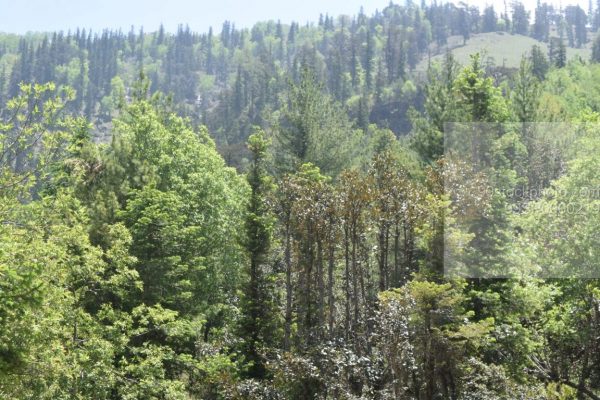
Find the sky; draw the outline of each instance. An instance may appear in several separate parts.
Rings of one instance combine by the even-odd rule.
[[[175,31],[179,24],[188,24],[193,31],[204,32],[211,26],[218,32],[225,20],[232,21],[238,28],[251,27],[255,22],[280,19],[284,23],[295,21],[303,23],[308,21],[317,22],[321,13],[336,16],[340,14],[355,15],[363,5],[365,12],[369,15],[384,8],[389,4],[389,0],[0,0],[0,32],[23,33],[30,31],[62,31],[74,30],[78,27],[99,31],[105,28],[120,29],[127,32],[133,24],[137,30],[142,25],[146,32],[155,31],[162,22],[168,31]],[[471,5],[483,7],[487,4],[494,4],[497,11],[504,10],[504,0],[462,0]],[[562,0],[563,5],[578,3],[587,11],[589,0]],[[537,0],[521,0],[529,9],[533,9]],[[404,3],[404,0],[395,0],[394,3]],[[558,5],[561,0],[550,0]],[[507,0],[509,7],[512,0]],[[418,4],[421,0],[413,0]]]

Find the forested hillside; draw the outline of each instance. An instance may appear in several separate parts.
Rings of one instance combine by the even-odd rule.
[[[600,40],[594,39],[600,13],[571,6],[559,11],[540,3],[532,19],[518,2],[504,13],[448,4],[418,5],[392,5],[372,16],[324,17],[316,24],[286,26],[272,21],[241,30],[226,22],[220,32],[195,33],[182,26],[175,35],[163,31],[0,35],[0,399],[490,399],[600,399],[600,63]],[[532,35],[536,43],[519,56],[518,68],[492,63],[493,54],[471,54],[461,65],[445,46],[459,35],[464,42],[498,31],[517,40]],[[567,57],[567,48],[582,50],[592,40],[590,58]]]
[[[83,115],[94,124],[94,135],[104,140],[110,137],[110,123],[125,99],[131,100],[132,87],[142,69],[150,80],[152,93],[158,91],[172,96],[172,107],[179,115],[190,117],[193,124],[207,125],[226,160],[237,166],[247,154],[243,146],[254,126],[271,127],[278,124],[278,113],[283,107],[290,80],[297,81],[303,65],[311,65],[330,96],[342,105],[356,125],[364,129],[371,123],[392,129],[398,136],[408,133],[411,126],[406,114],[409,107],[421,107],[423,97],[420,88],[431,60],[442,60],[447,50],[465,43],[477,42],[477,35],[498,31],[517,36],[512,41],[525,34],[537,40],[552,63],[564,64],[568,49],[588,49],[583,52],[572,51],[572,56],[589,59],[589,26],[594,33],[600,23],[600,7],[586,11],[575,5],[559,9],[545,3],[539,4],[532,16],[519,2],[505,10],[444,3],[420,4],[409,2],[405,5],[392,4],[374,15],[322,16],[318,22],[283,24],[275,20],[257,24],[250,29],[239,29],[227,21],[214,31],[196,32],[183,25],[174,33],[165,32],[164,27],[132,27],[130,32],[114,31],[91,32],[84,30],[20,36],[0,33],[0,101],[17,96],[20,82],[54,83],[69,86],[77,92],[75,100],[67,106],[70,112]],[[516,69],[521,55],[530,48],[503,46],[510,52],[508,69]],[[506,63],[506,54],[486,54],[501,72]],[[462,62],[468,62],[468,55],[481,49],[476,45],[460,49]],[[156,29],[149,34],[143,29]]]

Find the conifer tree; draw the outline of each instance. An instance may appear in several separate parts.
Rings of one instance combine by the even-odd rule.
[[[248,281],[245,287],[242,303],[242,319],[240,327],[240,336],[244,338],[243,351],[248,366],[247,375],[252,378],[260,379],[265,377],[266,372],[263,357],[260,352],[266,347],[273,345],[275,336],[274,324],[275,320],[275,314],[270,276],[267,267],[275,220],[269,208],[268,201],[272,187],[271,179],[267,174],[266,164],[269,142],[261,130],[257,130],[249,137],[248,147],[252,154],[250,169],[247,176],[247,180],[251,190],[245,226],[246,232],[246,248],[249,258]]]

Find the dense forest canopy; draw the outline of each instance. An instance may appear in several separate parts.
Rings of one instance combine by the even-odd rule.
[[[0,34],[0,103],[18,95],[20,82],[54,83],[69,86],[77,92],[76,100],[68,105],[70,112],[84,115],[94,126],[94,136],[108,141],[112,119],[125,99],[129,101],[140,70],[144,70],[151,83],[150,91],[171,95],[174,111],[208,127],[227,161],[237,166],[249,155],[244,144],[255,125],[272,128],[278,124],[277,112],[285,106],[290,81],[297,82],[301,77],[303,64],[311,66],[326,92],[347,111],[352,121],[365,130],[371,122],[392,129],[396,135],[405,135],[412,129],[406,110],[423,105],[422,87],[431,58],[478,35],[494,32],[516,35],[528,35],[540,41],[551,63],[565,65],[568,48],[589,50],[590,28],[593,33],[598,29],[600,7],[592,7],[587,12],[578,6],[570,6],[560,9],[545,3],[538,4],[533,14],[517,1],[504,11],[443,2],[417,5],[414,1],[402,5],[392,4],[374,15],[334,16],[324,15],[315,23],[285,25],[276,21],[258,23],[250,29],[238,29],[227,20],[218,28],[198,33],[183,25],[174,33],[167,33],[163,27],[149,33],[133,26],[129,32],[113,31],[92,32],[83,29],[72,32],[34,33],[23,36]],[[503,71],[503,59],[496,59],[498,73]],[[590,54],[574,50],[573,54],[588,59]],[[488,54],[491,62],[495,54]],[[505,68],[518,68],[516,64]]]
[[[225,21],[220,32],[195,33],[183,25],[176,32],[112,31],[16,35],[0,34],[0,399],[529,399],[600,399],[600,156],[600,39],[594,37],[600,24],[600,6],[556,8],[539,1],[533,16],[518,1],[503,11],[443,3],[420,4],[391,5],[373,16],[325,16],[313,24],[266,22],[241,30]],[[533,43],[514,65],[494,63],[494,54],[473,53],[461,65],[449,50],[465,48],[490,34]]]

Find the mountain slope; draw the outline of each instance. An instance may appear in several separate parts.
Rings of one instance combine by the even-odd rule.
[[[443,60],[447,51],[450,51],[458,62],[463,65],[467,63],[471,54],[478,53],[485,53],[488,59],[498,66],[503,66],[507,68],[518,68],[522,56],[530,51],[532,46],[536,45],[540,47],[544,53],[548,54],[548,44],[527,36],[515,34],[509,34],[505,32],[491,32],[487,33],[473,34],[464,46],[462,36],[450,36],[447,46],[432,46],[432,54],[431,58],[425,57],[417,66],[417,71],[426,71],[429,63],[438,62]],[[589,60],[591,53],[591,41],[584,47],[579,49],[567,47],[567,59],[572,59],[580,57],[584,60]]]

